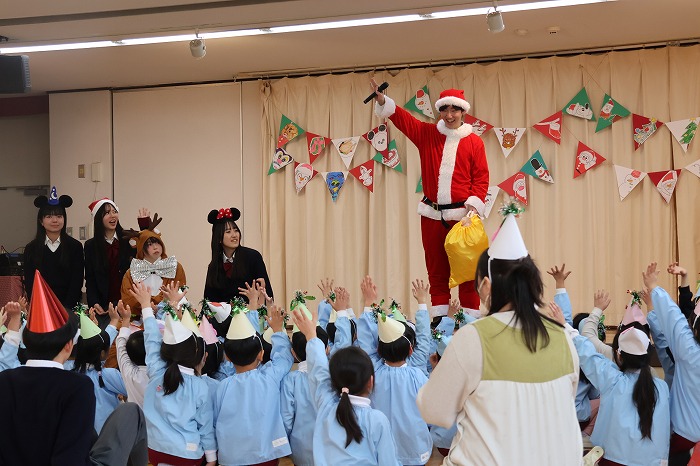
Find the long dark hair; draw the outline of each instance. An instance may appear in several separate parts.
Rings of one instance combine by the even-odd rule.
[[[620,352],[620,369],[624,372],[633,372],[639,370],[639,376],[632,393],[632,399],[639,415],[639,428],[643,438],[647,438],[651,439],[653,415],[658,397],[658,392],[655,385],[649,362],[650,356],[647,348],[647,353],[642,355],[632,355],[624,352]]]
[[[105,386],[102,377],[102,352],[109,352],[110,342],[110,337],[103,329],[99,334],[87,339],[80,336],[75,347],[75,358],[73,370],[80,373],[85,373],[91,364],[98,373],[98,381],[100,388]]]
[[[95,257],[95,264],[98,269],[105,269],[108,267],[107,252],[107,242],[104,240],[106,231],[104,226],[103,219],[106,214],[106,206],[109,205],[113,210],[118,212],[114,205],[106,202],[98,209],[94,217],[93,226],[96,252]],[[123,228],[119,222],[117,222],[115,236],[115,240],[117,241],[121,240],[123,233]]]
[[[162,343],[161,348],[161,358],[166,362],[167,366],[163,380],[164,395],[168,395],[175,392],[184,381],[184,379],[178,365],[190,368],[193,368],[199,364],[204,356],[205,346],[203,338],[197,336],[193,334],[187,340],[173,345]]]
[[[221,343],[217,341],[216,343],[208,344],[206,345],[205,350],[207,354],[207,358],[205,363],[201,371],[203,375],[205,374],[213,378],[218,371],[223,360],[224,351]]]
[[[530,255],[517,260],[509,260],[493,259],[490,263],[491,297],[491,304],[489,314],[493,314],[509,304],[513,305],[515,323],[520,323],[524,342],[529,351],[536,352],[538,347],[538,340],[540,340],[542,349],[549,344],[549,335],[542,320],[544,318],[537,309],[543,307],[542,295],[544,287],[539,270]],[[489,276],[489,258],[487,249],[481,256],[477,265],[477,277],[476,284],[480,283],[483,278]]]
[[[62,244],[66,244],[68,236],[67,231],[67,226],[68,222],[66,208],[61,205],[51,205],[47,204],[39,207],[37,215],[37,226],[35,238],[33,241],[36,252],[31,258],[35,268],[40,268],[42,263],[43,254],[41,254],[41,250],[47,236],[46,230],[43,226],[42,221],[45,216],[52,215],[62,215],[64,219],[64,224],[60,234],[60,240]],[[67,247],[63,247],[60,254],[59,261],[60,266],[65,269],[69,269],[69,254]]]
[[[224,233],[229,226],[240,233],[239,248],[242,241],[242,233],[235,221],[231,220],[226,221],[212,224],[211,249],[211,259],[208,268],[206,283],[206,287],[218,288],[222,288],[226,287],[226,275],[223,266],[222,256],[224,252],[223,245],[223,239]]]
[[[370,380],[375,373],[371,359],[362,349],[350,346],[337,351],[331,358],[329,364],[329,370],[332,388],[340,394],[340,399],[336,411],[336,419],[346,432],[346,449],[353,440],[359,443],[363,440],[363,432],[359,425],[353,408],[348,395],[356,395],[364,393]],[[343,393],[342,388],[347,388],[349,393]]]
[[[621,365],[620,359],[618,358],[619,340],[621,333],[630,328],[635,328],[644,332],[648,336],[650,336],[650,328],[648,324],[643,324],[637,321],[633,321],[629,323],[624,325],[620,324],[611,344],[611,347],[613,351],[613,360],[616,364]]]

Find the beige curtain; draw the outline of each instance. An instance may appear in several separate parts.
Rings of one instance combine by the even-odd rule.
[[[596,134],[595,123],[565,115],[560,147],[530,127],[560,109],[585,85],[596,116],[606,92],[632,112],[666,121],[700,115],[700,46],[585,55],[455,66],[439,70],[419,69],[377,73],[377,80],[390,83],[387,93],[401,106],[419,89],[427,83],[433,103],[441,90],[452,87],[464,89],[472,114],[496,126],[529,128],[515,149],[506,160],[492,131],[483,135],[490,166],[491,185],[496,185],[517,172],[535,151],[539,149],[556,182],[552,185],[533,179],[528,180],[529,207],[519,222],[527,247],[541,269],[547,288],[545,299],[552,299],[554,282],[544,270],[563,261],[573,272],[566,283],[576,312],[590,312],[594,290],[604,288],[612,293],[607,323],[618,323],[628,300],[627,289],[641,289],[641,272],[649,261],[658,261],[663,269],[659,283],[674,294],[675,281],[664,270],[669,263],[679,259],[689,270],[693,287],[699,269],[700,240],[694,235],[700,224],[696,206],[700,179],[684,170],[671,204],[666,204],[648,178],[623,201],[619,199],[613,163],[647,172],[681,168],[700,157],[700,142],[694,142],[686,155],[665,127],[634,152],[631,116]],[[365,274],[374,276],[381,297],[393,297],[411,306],[410,279],[426,277],[416,205],[422,195],[414,193],[420,172],[417,148],[390,124],[390,136],[396,139],[404,170],[403,174],[377,164],[373,195],[350,176],[334,204],[320,174],[298,195],[294,188],[293,165],[269,176],[262,174],[263,249],[277,294],[288,302],[294,289],[316,290],[318,279],[328,276],[351,291],[353,307],[361,307],[359,284]],[[371,105],[361,103],[369,90],[367,73],[279,80],[262,89],[264,165],[270,165],[283,113],[306,130],[333,138],[361,135],[379,123]],[[603,165],[573,180],[575,153],[579,140],[608,159]],[[313,164],[317,171],[347,170],[332,146]],[[287,144],[287,149],[298,162],[309,162],[304,136]],[[506,199],[501,192],[492,213],[485,223],[488,234],[493,233],[501,220],[496,210]],[[369,144],[361,141],[351,168],[373,157]]]

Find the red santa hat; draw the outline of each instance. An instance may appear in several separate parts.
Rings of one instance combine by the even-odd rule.
[[[118,212],[119,210],[115,203],[111,200],[108,198],[101,198],[103,199],[96,200],[92,202],[89,206],[89,209],[93,218],[94,218],[97,212],[100,208],[103,205],[107,203],[109,204]]]
[[[463,109],[465,113],[468,113],[470,109],[470,104],[466,100],[464,95],[464,91],[459,89],[448,89],[441,92],[439,99],[435,102],[435,106],[438,111],[440,111],[440,108],[446,105],[449,105]]]

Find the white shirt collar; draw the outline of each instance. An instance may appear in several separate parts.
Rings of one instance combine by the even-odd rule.
[[[367,407],[367,408],[371,407],[371,401],[369,398],[352,395],[348,394],[349,399],[352,405],[358,407]]]
[[[55,242],[50,240],[51,239],[47,236],[46,235],[45,244],[45,245],[49,247],[49,249],[53,252],[55,252],[58,248],[60,246],[61,240],[60,235]]]
[[[195,375],[194,370],[193,368],[183,367],[185,366],[178,365],[179,370],[180,368],[181,373],[194,376]]]
[[[42,367],[53,368],[64,369],[64,365],[56,361],[44,360],[28,360],[25,365],[27,367]]]
[[[116,234],[109,238],[108,239],[105,235],[105,241],[109,244],[111,245],[114,241],[116,238]]]
[[[235,249],[230,259],[227,257],[225,253],[222,253],[222,255],[224,263],[233,263],[233,259],[235,256]]]
[[[298,365],[297,370],[300,372],[308,373],[307,362],[308,361],[301,361],[303,362],[299,362]]]

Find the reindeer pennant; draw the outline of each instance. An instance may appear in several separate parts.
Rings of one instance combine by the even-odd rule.
[[[526,128],[494,128],[494,131],[498,139],[504,155],[507,158],[515,147],[519,142],[526,130]]]

